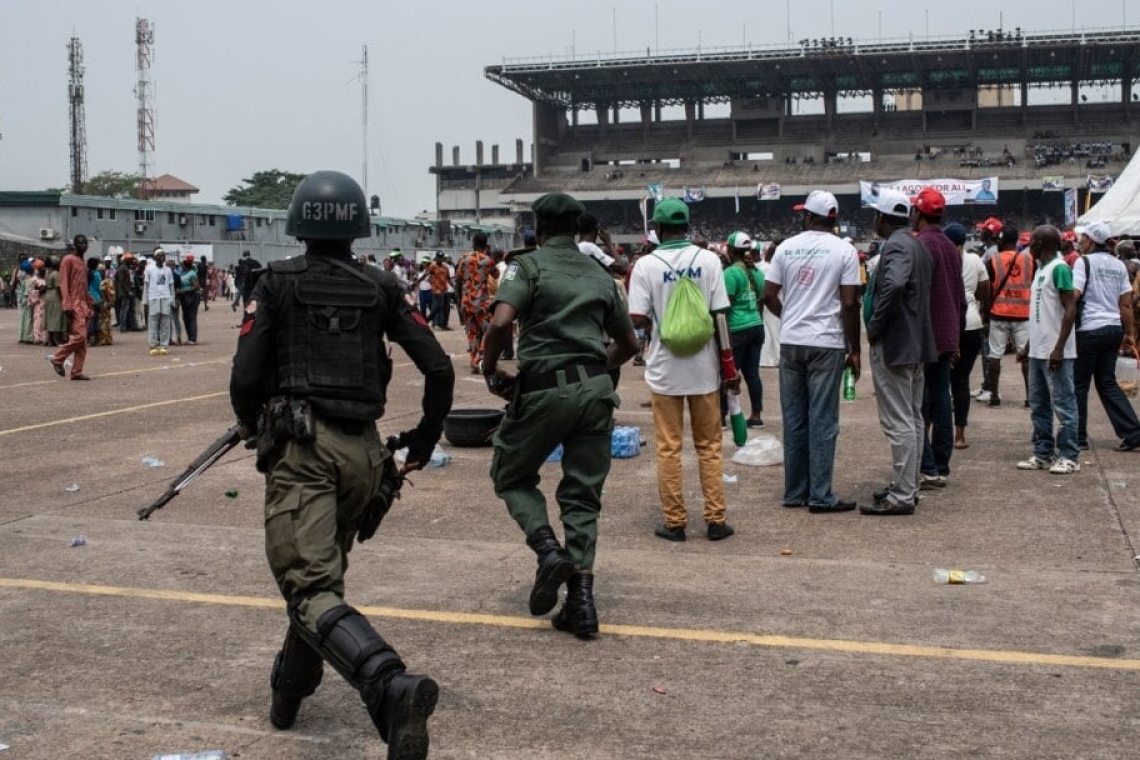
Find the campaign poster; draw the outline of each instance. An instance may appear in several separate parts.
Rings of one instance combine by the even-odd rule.
[[[954,179],[944,178],[928,180],[907,179],[892,181],[860,181],[860,192],[862,205],[866,207],[874,204],[881,188],[895,189],[911,197],[916,196],[923,188],[932,187],[942,193],[946,200],[947,205],[991,205],[997,202],[999,194],[999,177],[994,176],[975,179]]]

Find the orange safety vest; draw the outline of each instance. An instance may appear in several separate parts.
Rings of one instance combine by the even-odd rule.
[[[1001,291],[996,293],[990,311],[992,317],[997,319],[1028,320],[1030,308],[1031,290],[1035,269],[1032,256],[1027,252],[1004,251],[998,253],[991,258],[994,273],[992,287],[996,288],[1004,281]],[[1006,273],[1007,267],[1012,267],[1007,278]]]

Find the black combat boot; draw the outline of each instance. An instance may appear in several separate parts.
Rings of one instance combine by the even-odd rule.
[[[528,545],[537,555],[538,566],[534,584],[529,599],[529,610],[532,615],[540,615],[548,613],[556,606],[558,599],[558,590],[574,571],[574,565],[568,553],[560,545],[551,527],[547,525],[533,531],[526,539]]]
[[[373,693],[362,692],[370,714],[382,738],[388,745],[388,760],[422,760],[428,756],[429,740],[427,721],[434,711],[439,695],[438,684],[430,677],[399,672],[390,677],[380,690]]]
[[[407,674],[403,663],[397,654],[358,611],[346,604],[326,611],[317,622],[317,636],[295,622],[299,635],[307,642],[354,687],[358,689],[370,716],[384,741],[388,743],[388,760],[424,760],[427,756],[429,743],[427,720],[434,711],[439,693],[438,685],[430,677]]]
[[[580,639],[590,639],[598,633],[599,627],[593,596],[593,574],[577,573],[571,575],[567,583],[567,597],[562,608],[552,619],[553,627],[558,630],[572,633]]]
[[[313,694],[322,679],[323,664],[321,656],[299,636],[291,625],[281,650],[277,655],[271,677],[272,697],[270,720],[273,726],[279,729],[290,729],[294,724],[303,699]]]

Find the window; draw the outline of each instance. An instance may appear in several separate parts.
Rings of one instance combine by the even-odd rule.
[[[209,215],[208,220],[209,226],[216,226],[216,216],[212,215]]]
[[[134,216],[135,221],[151,222],[155,221],[155,213],[153,209],[135,209]]]
[[[170,224],[174,224],[176,220],[175,217],[175,213],[173,212],[168,212],[167,218],[167,222]]]
[[[96,218],[100,220],[104,218],[104,209],[98,207],[96,215]]]
[[[262,227],[263,225],[263,221],[261,218],[257,218],[256,221],[256,226],[258,227]]]
[[[117,216],[117,210],[113,208],[109,210],[109,219],[112,220],[116,220]]]
[[[70,212],[71,210],[71,217],[73,218],[77,218],[78,216],[78,208],[76,207],[71,207]]]

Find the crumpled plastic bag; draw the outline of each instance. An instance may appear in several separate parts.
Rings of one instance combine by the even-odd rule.
[[[732,459],[734,463],[753,466],[783,465],[783,450],[782,443],[772,435],[762,434],[751,439],[733,455]]]

